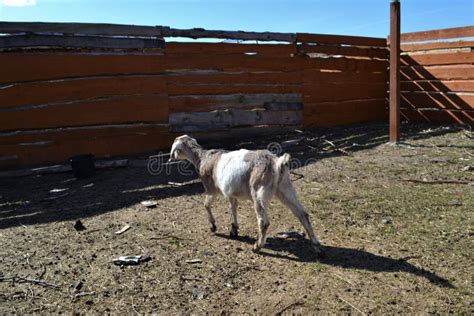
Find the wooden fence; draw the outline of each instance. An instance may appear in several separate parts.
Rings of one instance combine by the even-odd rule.
[[[427,31],[423,32],[407,33],[401,35],[402,62],[401,73],[401,117],[410,121],[427,121],[437,123],[459,123],[474,126],[474,40],[474,26]],[[463,40],[470,37],[471,39]]]
[[[184,132],[201,137],[219,137],[227,133],[238,135],[306,126],[329,126],[385,119],[387,114],[388,53],[385,39],[311,34],[208,31],[202,29],[182,30],[160,27],[96,24],[41,23],[14,23],[2,22],[0,27],[0,54],[0,168],[59,163],[74,155],[88,153],[103,157],[135,154],[169,149],[173,138]],[[162,37],[174,37],[242,39],[248,42],[236,43],[164,42]]]

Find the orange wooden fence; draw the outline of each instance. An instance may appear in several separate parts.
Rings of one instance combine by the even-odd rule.
[[[402,43],[401,68],[401,116],[409,121],[425,121],[437,123],[456,123],[474,125],[474,41],[470,40],[474,35],[474,26],[463,27],[402,34],[401,39]],[[468,38],[466,41],[461,38]]]
[[[0,23],[0,33],[11,34],[0,38],[0,86],[0,168],[59,163],[74,155],[88,153],[103,157],[135,154],[169,149],[173,138],[183,133],[212,138],[228,131],[234,134],[306,126],[330,126],[385,119],[387,114],[388,53],[385,39],[315,34],[263,33],[214,31],[109,25],[9,23]],[[232,43],[168,42],[161,48],[159,35],[194,37],[196,31],[200,37],[238,38],[280,41],[267,43]],[[136,37],[115,37],[126,32]],[[31,34],[35,29],[40,30],[42,34]],[[48,30],[55,33],[44,35]],[[57,35],[62,31],[68,35]]]

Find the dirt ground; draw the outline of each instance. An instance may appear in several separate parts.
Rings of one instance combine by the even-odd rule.
[[[285,145],[285,150],[305,165],[293,170],[293,177],[301,200],[308,210],[315,229],[327,252],[326,259],[314,258],[307,239],[278,237],[278,233],[284,231],[301,231],[302,227],[287,209],[275,201],[269,207],[270,223],[268,243],[260,255],[250,251],[257,232],[255,214],[248,201],[239,204],[240,237],[229,239],[230,215],[227,204],[222,199],[213,204],[218,227],[216,235],[210,232],[203,204],[201,184],[191,176],[182,177],[150,174],[144,165],[99,171],[92,179],[75,180],[71,173],[0,179],[0,313],[47,313],[51,312],[188,314],[193,313],[255,313],[272,314],[325,312],[382,313],[473,313],[473,252],[474,171],[474,134],[459,127],[418,125],[403,126],[403,142],[397,146],[387,144],[387,125],[374,124],[335,129],[321,129],[276,136],[271,139]],[[136,266],[118,267],[111,260],[121,255],[146,255],[152,259]],[[270,139],[262,138],[243,143],[226,143],[228,148],[265,148]],[[158,206],[150,210],[139,203],[144,200],[155,200]],[[79,218],[87,229],[78,232],[72,227]],[[128,223],[132,228],[119,236],[115,232]],[[199,263],[187,263],[193,259],[200,259]],[[297,144],[283,141],[298,139]],[[167,184],[180,181],[185,185]]]

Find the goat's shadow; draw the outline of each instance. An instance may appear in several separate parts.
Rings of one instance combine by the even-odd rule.
[[[395,259],[378,255],[362,250],[340,247],[328,246],[324,246],[325,256],[320,258],[314,254],[309,239],[286,239],[269,237],[265,246],[259,253],[260,255],[277,258],[309,263],[310,262],[320,262],[324,264],[351,269],[365,270],[375,272],[407,272],[419,276],[424,277],[432,283],[445,288],[454,288],[454,286],[446,279],[426,269],[417,267],[407,262],[406,259]],[[227,239],[246,243],[252,245],[257,240],[248,236],[240,236],[235,238],[222,234],[216,234],[216,236]],[[267,248],[275,252],[268,252]]]

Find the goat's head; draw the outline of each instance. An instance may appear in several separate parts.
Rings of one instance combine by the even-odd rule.
[[[195,154],[195,148],[201,148],[195,139],[187,135],[178,136],[174,141],[171,149],[169,161],[180,160],[185,160],[192,161]]]

